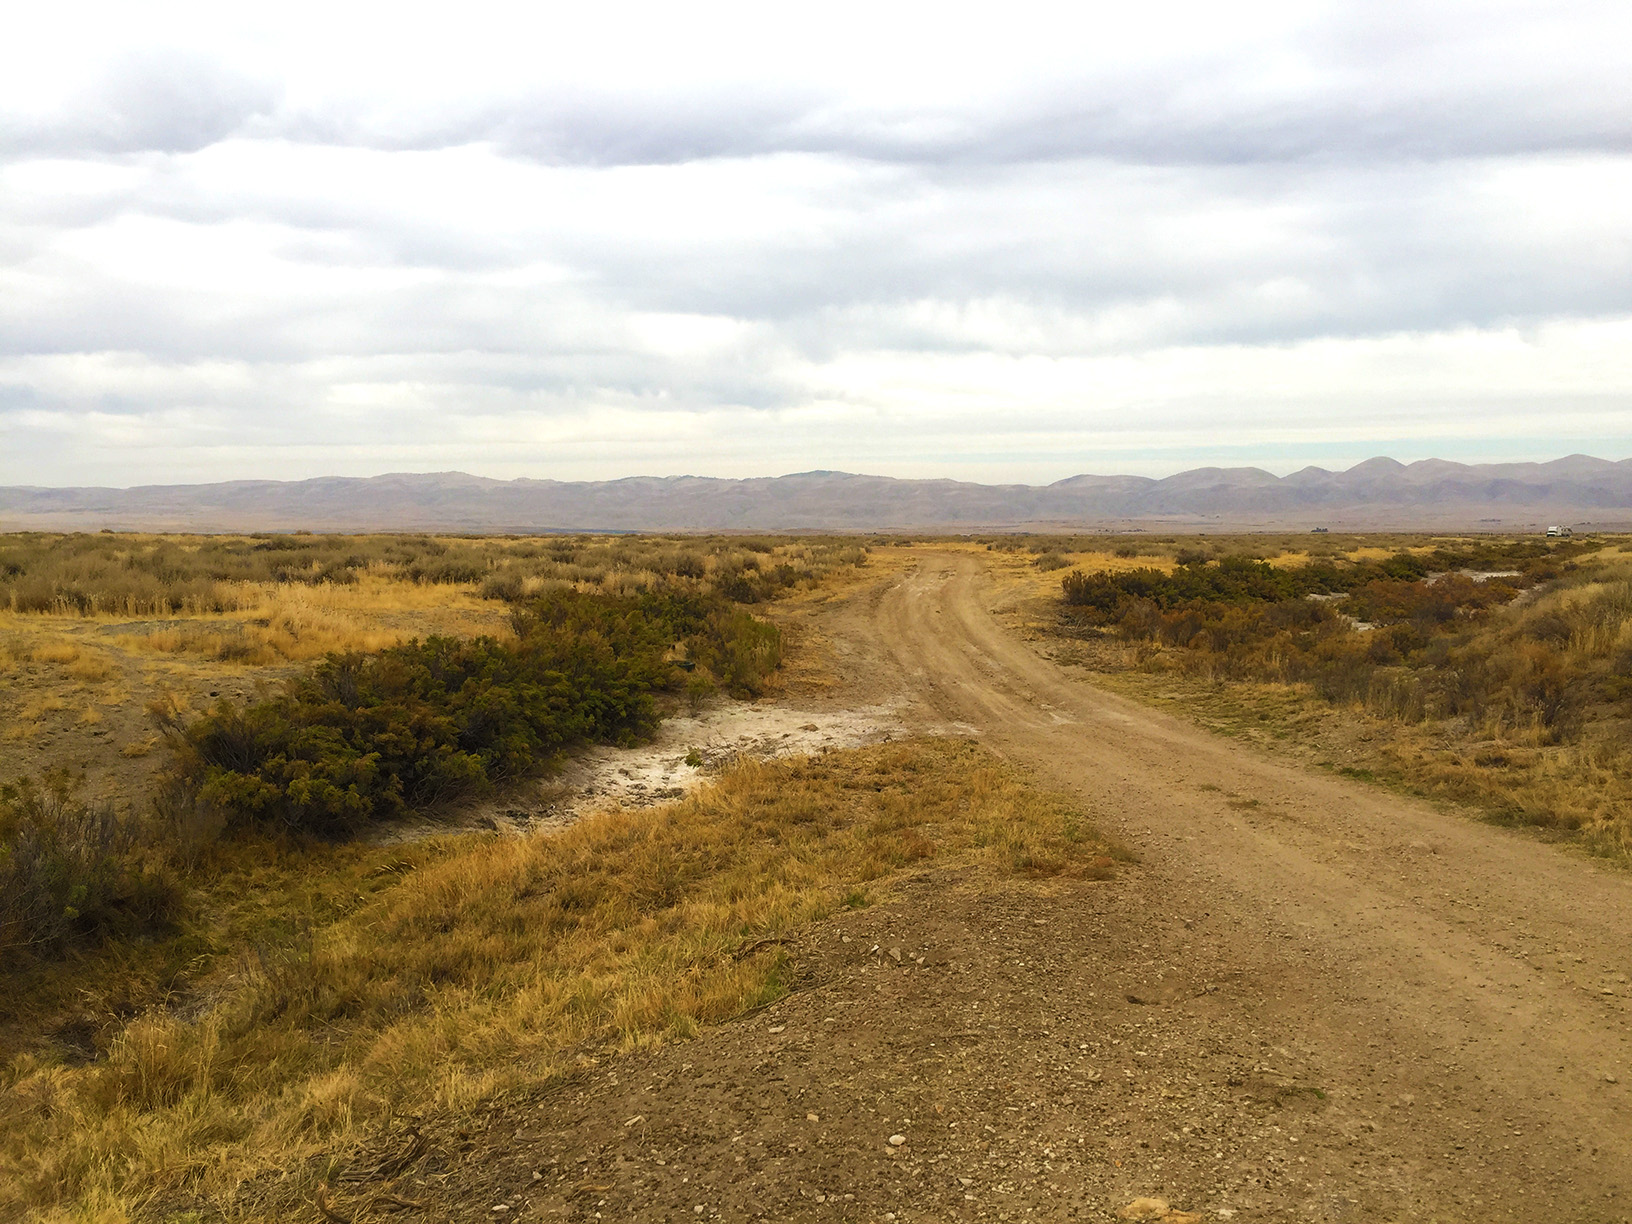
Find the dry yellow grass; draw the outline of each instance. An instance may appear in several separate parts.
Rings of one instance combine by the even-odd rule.
[[[94,765],[97,744],[72,742],[76,725],[50,716],[82,701],[89,686],[107,685],[96,697],[122,741],[136,740],[141,714],[161,685],[185,696],[196,709],[213,693],[240,698],[333,651],[376,651],[416,637],[508,634],[511,599],[563,586],[586,592],[624,593],[670,586],[721,586],[731,598],[760,602],[789,591],[803,593],[826,580],[853,581],[868,555],[860,543],[836,539],[560,536],[505,539],[381,535],[230,537],[127,535],[101,537],[24,533],[0,537],[0,673],[21,682],[0,695],[0,742],[22,743],[50,721],[59,757],[93,761],[93,785],[127,793],[133,773],[104,779]],[[0,753],[0,778],[33,771],[53,763]],[[114,693],[128,703],[121,718]]]
[[[42,641],[33,648],[32,661],[67,666],[77,663],[81,657],[80,649],[76,643],[62,639]]]
[[[69,537],[0,535],[0,548],[26,571],[22,578],[0,585],[0,674],[17,682],[0,694],[0,746],[0,778],[88,762],[92,794],[131,797],[139,788],[139,771],[92,740],[92,721],[58,716],[93,699],[114,742],[142,743],[148,730],[144,712],[163,688],[200,710],[220,695],[241,700],[331,652],[377,651],[413,638],[509,634],[510,605],[501,600],[564,585],[581,591],[629,592],[682,580],[706,583],[794,568],[804,575],[791,588],[803,593],[825,575],[851,581],[866,551],[844,541],[604,537],[495,539],[408,536],[247,538],[172,536]]]
[[[1319,698],[1306,684],[1219,682],[1174,671],[1140,671],[1131,648],[1118,646],[1130,656],[1119,664],[1104,656],[1080,660],[1102,672],[1096,682],[1128,695],[1164,706],[1227,734],[1271,745],[1365,780],[1384,782],[1412,793],[1466,805],[1501,823],[1577,831],[1585,848],[1612,858],[1632,862],[1632,767],[1623,724],[1594,728],[1577,741],[1559,744],[1536,727],[1487,724],[1473,729],[1408,723],[1353,705],[1335,707]]]
[[[1279,567],[1293,567],[1309,563],[1313,555],[1307,547],[1290,547],[1281,541],[1248,537],[1185,536],[1163,543],[1131,536],[1121,549],[1055,550],[1065,566],[1046,570],[1037,566],[1037,551],[1048,548],[1047,537],[1030,539],[1031,548],[989,548],[986,544],[972,541],[927,542],[917,547],[923,550],[980,552],[1007,597],[1011,599],[1057,600],[1062,575],[1076,568],[1088,573],[1123,573],[1139,569],[1154,569],[1170,574],[1176,567],[1176,552],[1185,548],[1244,550]],[[1334,549],[1330,555],[1351,560],[1388,558],[1400,552],[1427,553],[1447,542],[1444,538],[1401,537],[1400,542]]]
[[[66,664],[66,670],[69,676],[84,683],[94,683],[106,680],[114,672],[114,664],[103,651],[79,652],[76,657]]]
[[[1362,560],[1381,561],[1403,552],[1421,555],[1432,552],[1437,547],[1450,538],[1436,538],[1430,542],[1363,546],[1346,550],[1340,554],[1350,560],[1358,561]]]
[[[1268,563],[1279,568],[1296,568],[1308,564],[1311,559],[1311,555],[1308,551],[1291,550],[1266,558]]]
[[[314,660],[332,652],[380,650],[418,636],[504,634],[508,615],[500,605],[478,598],[469,589],[423,586],[372,576],[350,586],[267,585],[242,591],[238,611],[192,618],[132,637],[137,650],[258,666]]]
[[[328,858],[285,860],[245,846],[213,891],[229,926],[286,933],[206,983],[198,1006],[145,1013],[124,1026],[102,1061],[78,1068],[20,1055],[8,1065],[0,1094],[0,1215],[121,1220],[154,1197],[253,1218],[253,1207],[230,1206],[241,1180],[272,1169],[315,1180],[312,1155],[341,1153],[405,1111],[456,1116],[508,1086],[545,1081],[590,1056],[678,1038],[776,997],[783,989],[783,958],[771,940],[840,906],[864,904],[899,871],[926,861],[983,863],[1005,875],[1106,875],[1113,850],[1063,801],[1029,790],[982,749],[961,741],[917,741],[781,763],[742,765],[696,796],[661,809],[594,816],[554,836],[461,838],[397,848],[336,848]]]
[[[1351,689],[1316,688],[1319,677],[1287,666],[1291,653],[1261,655],[1214,646],[1203,636],[1183,646],[1116,634],[1082,637],[1055,646],[1062,660],[1086,664],[1123,691],[1168,704],[1233,734],[1281,739],[1309,748],[1312,757],[1419,792],[1476,806],[1498,820],[1577,832],[1585,846],[1632,861],[1632,680],[1632,560],[1622,539],[1561,554],[1555,575],[1487,616],[1460,623],[1445,636],[1445,657],[1372,661],[1365,648],[1386,649],[1387,641],[1374,637],[1349,645],[1367,681]],[[1524,540],[1376,537],[1325,540],[1326,548],[1285,540],[1278,555],[1271,540],[1255,553],[1281,565],[1317,555],[1375,560],[1443,545],[1526,545]],[[1008,606],[1036,636],[1055,636],[1060,628],[1057,589],[1040,598],[1012,597]],[[1035,591],[1037,583],[1008,563],[997,568],[1015,591]]]
[[[915,547],[918,552],[938,551],[971,552],[980,556],[1006,598],[1010,600],[1058,600],[1062,576],[1074,569],[1090,572],[1124,572],[1141,568],[1156,568],[1168,573],[1176,566],[1170,555],[1117,556],[1114,551],[1058,551],[1065,563],[1063,567],[1045,570],[1036,565],[1037,554],[1027,550],[994,550],[981,543],[958,541],[940,543],[931,541]],[[1037,547],[1043,547],[1045,542],[1037,541]]]
[[[1583,742],[1527,748],[1522,735],[1503,740],[1449,745],[1424,734],[1407,732],[1390,737],[1379,747],[1384,769],[1413,788],[1482,807],[1495,816],[1517,824],[1580,829],[1588,847],[1614,857],[1632,860],[1632,832],[1625,816],[1632,808],[1632,781],[1625,746],[1620,735],[1596,735]]]
[[[63,696],[53,693],[39,694],[26,695],[13,712],[14,719],[21,724],[37,724],[43,717],[69,708],[69,704]]]

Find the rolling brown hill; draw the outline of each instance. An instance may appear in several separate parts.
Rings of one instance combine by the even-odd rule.
[[[42,529],[247,530],[431,530],[465,532],[614,531],[682,531],[1124,529],[1144,526],[1194,530],[1331,527],[1335,529],[1524,528],[1554,523],[1599,527],[1632,525],[1632,464],[1576,455],[1546,463],[1468,465],[1433,459],[1407,464],[1379,457],[1338,473],[1311,466],[1282,478],[1257,468],[1199,468],[1167,477],[1079,475],[1045,486],[975,484],[944,479],[910,480],[827,471],[738,480],[695,477],[633,477],[611,481],[495,480],[456,472],[116,488],[0,487],[0,530]]]

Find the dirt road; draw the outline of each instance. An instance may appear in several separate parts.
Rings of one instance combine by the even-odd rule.
[[[1632,985],[1632,882],[1579,858],[1358,784],[1274,763],[1233,743],[1072,680],[1003,631],[984,606],[978,561],[955,557],[926,565],[875,603],[875,634],[850,634],[850,642],[882,642],[929,712],[973,726],[995,747],[1086,800],[1099,819],[1144,849],[1161,905],[1210,910],[1209,923],[1232,926],[1242,964],[1276,960],[1277,944],[1295,944],[1304,963],[1273,1007],[1291,1030],[1328,1035],[1333,1082],[1364,1082],[1385,1098],[1397,1082],[1438,1119],[1449,1144],[1427,1133],[1412,1161],[1468,1181],[1477,1180],[1455,1153],[1464,1138],[1503,1152],[1518,1189],[1566,1181],[1632,1189]]]
[[[1632,879],[1570,853],[1353,782],[1289,765],[1098,690],[1043,659],[999,625],[979,557],[947,553],[848,601],[826,624],[849,701],[904,700],[908,727],[958,728],[1078,799],[1100,824],[1137,847],[1143,861],[1111,883],[973,888],[954,871],[920,875],[898,903],[846,915],[809,933],[794,954],[806,988],[762,1014],[575,1082],[554,1097],[496,1115],[481,1147],[506,1154],[453,1214],[478,1219],[501,1205],[527,1219],[1107,1220],[1137,1196],[1159,1196],[1206,1219],[1632,1221]]]

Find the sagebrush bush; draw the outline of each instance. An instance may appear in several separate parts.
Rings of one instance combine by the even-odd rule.
[[[66,783],[56,778],[43,784],[27,779],[0,788],[0,968],[9,968],[35,958],[57,954],[72,945],[160,927],[172,917],[182,895],[161,847],[154,844],[154,830],[143,819],[119,813],[107,806],[80,802]]]
[[[653,694],[683,684],[676,661],[682,654],[732,691],[756,692],[781,660],[779,631],[714,595],[590,595],[561,590],[516,605],[512,617],[516,640],[428,638],[369,654],[337,654],[289,684],[279,697],[243,706],[224,701],[209,714],[184,725],[171,722],[175,777],[200,805],[223,814],[226,824],[275,822],[322,836],[345,836],[369,822],[540,768],[567,747],[590,742],[630,744],[649,736],[659,721]]]

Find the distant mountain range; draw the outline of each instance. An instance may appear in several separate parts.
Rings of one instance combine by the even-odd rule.
[[[1632,459],[1616,462],[1578,455],[1544,463],[1467,465],[1432,459],[1406,465],[1379,457],[1338,473],[1311,466],[1282,478],[1257,468],[1199,468],[1165,478],[1079,475],[1045,486],[975,484],[942,479],[912,480],[824,471],[742,480],[689,477],[635,477],[609,481],[497,480],[456,473],[110,488],[0,487],[0,529],[287,530],[430,530],[473,533],[571,531],[933,531],[1167,528],[1176,529],[1505,529],[1557,523],[1602,527],[1632,527]]]

